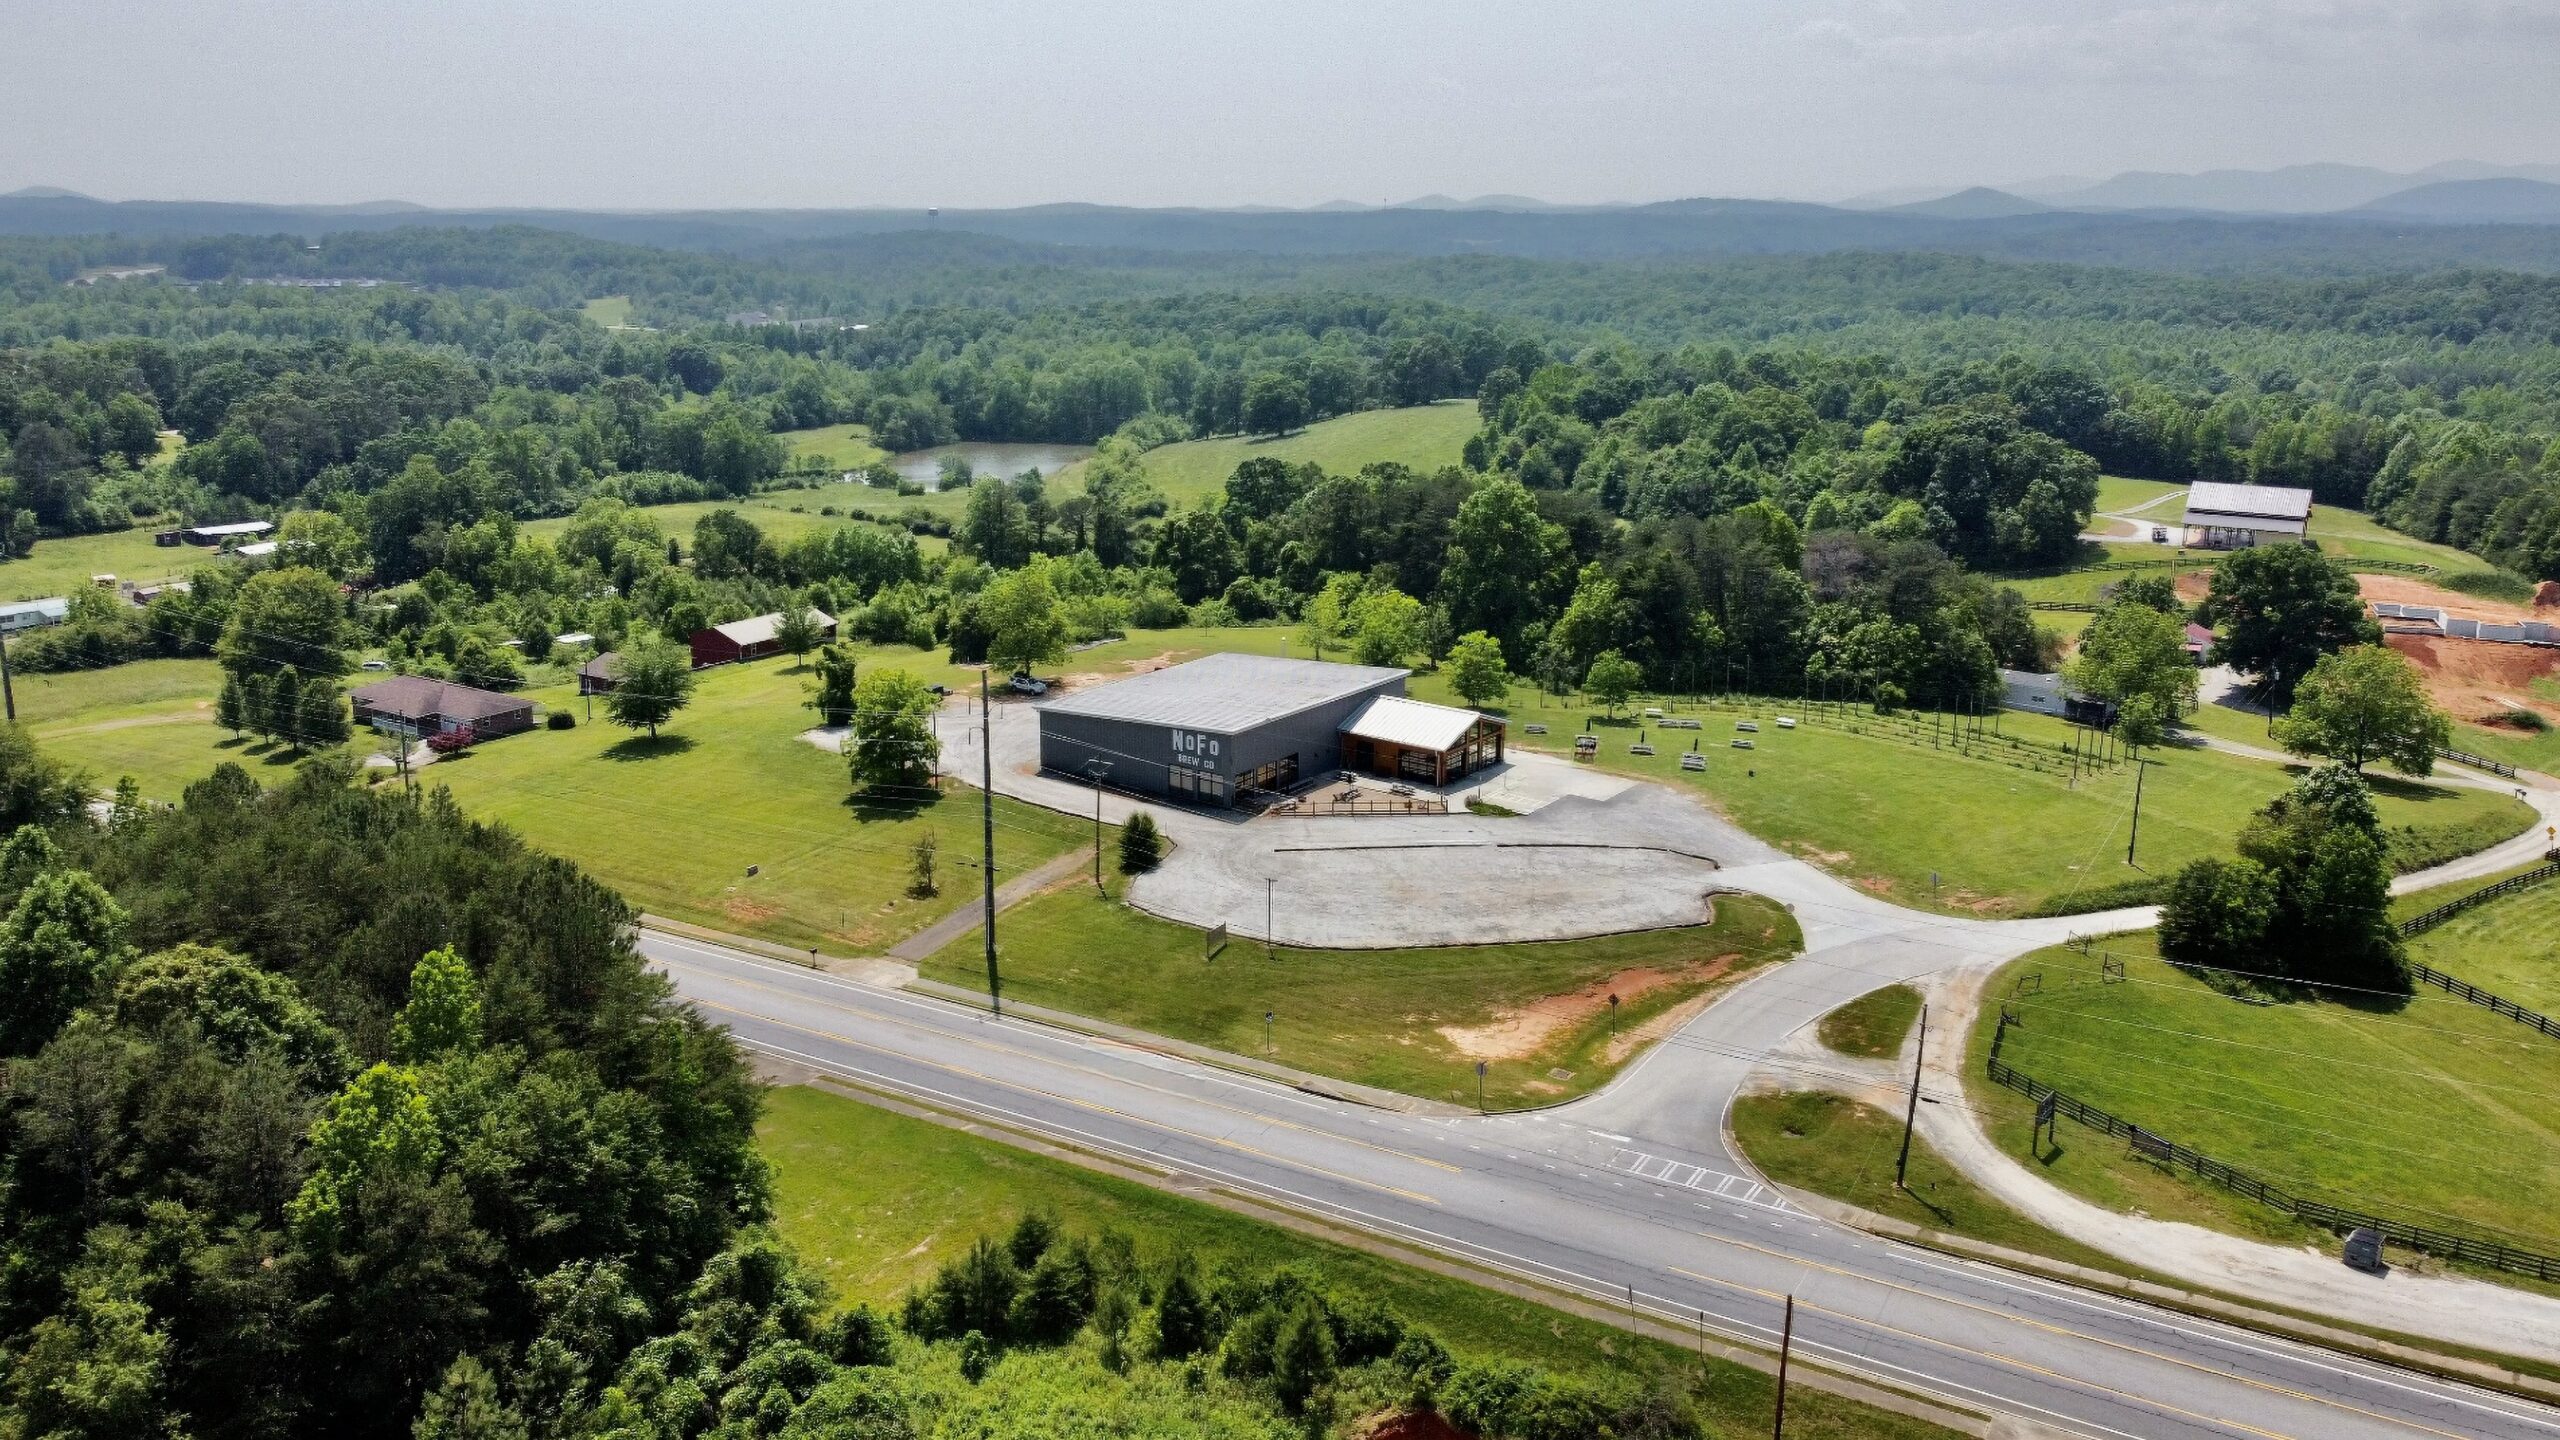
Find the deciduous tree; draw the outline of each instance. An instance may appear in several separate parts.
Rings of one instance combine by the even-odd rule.
[[[1452,688],[1471,705],[1479,707],[1496,706],[1504,699],[1512,682],[1499,642],[1484,631],[1473,631],[1459,638],[1452,647],[1448,666]]]
[[[2417,668],[2393,649],[2365,644],[2322,656],[2296,689],[2292,709],[2274,722],[2273,736],[2290,752],[2325,756],[2360,774],[2368,763],[2382,759],[2408,775],[2430,774],[2437,750],[2451,743],[2450,719],[2432,703]]]
[[[660,726],[689,703],[696,679],[687,653],[669,642],[641,638],[623,647],[611,669],[613,686],[604,696],[608,716],[617,724],[634,729],[646,729],[653,740]]]

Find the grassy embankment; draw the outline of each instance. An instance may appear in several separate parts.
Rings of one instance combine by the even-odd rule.
[[[1365,1085],[1472,1106],[1479,1096],[1473,1061],[1485,1058],[1484,1099],[1493,1109],[1544,1103],[1595,1089],[1693,1010],[1700,998],[1800,948],[1801,932],[1783,908],[1751,896],[1719,896],[1712,924],[1571,941],[1406,949],[1325,950],[1283,946],[1269,959],[1259,942],[1234,940],[1216,958],[1205,958],[1204,931],[1141,913],[1117,899],[1121,881],[1112,875],[1109,895],[1097,894],[1088,879],[1071,880],[1008,913],[1001,962],[1008,996]],[[921,967],[928,978],[983,991],[980,943],[972,937],[947,947]],[[1613,1024],[1604,996],[1617,990],[1626,998]],[[1264,1013],[1273,1014],[1271,1047],[1265,1050]]]
[[[1600,767],[1694,790],[1750,832],[1901,903],[1951,913],[2009,914],[2103,897],[2111,888],[2166,875],[2188,859],[2227,854],[2244,820],[2295,778],[2290,767],[2211,751],[2161,751],[2144,782],[2138,871],[2123,862],[2135,780],[2131,765],[2071,779],[1815,723],[1780,731],[1775,716],[1808,713],[1790,702],[1752,702],[1759,729],[1751,752],[1731,749],[1737,710],[1692,711],[1706,723],[1702,732],[1664,731],[1625,715],[1611,722],[1596,703],[1547,701],[1522,686],[1508,708],[1511,745],[1567,754],[1586,717],[1596,717]],[[2376,777],[2377,804],[2400,849],[2441,858],[2494,844],[2532,824],[2532,811],[2509,795]],[[2064,739],[2066,727],[2051,718],[2012,713],[2000,722],[2008,735],[2051,745]],[[1443,675],[1425,674],[1411,687],[1420,698],[1455,703]],[[1708,758],[1705,771],[1680,770],[1678,754],[1694,742]],[[1641,728],[1662,753],[1647,758],[1628,753]],[[1528,723],[1546,724],[1547,735],[1527,735]]]
[[[1746,1158],[1771,1180],[1911,1224],[2116,1273],[2127,1269],[2121,1260],[2048,1231],[1989,1195],[1936,1152],[1925,1139],[1913,1138],[1906,1188],[1895,1185],[1902,1133],[1902,1118],[1839,1095],[1814,1091],[1741,1096],[1730,1111],[1730,1127]]]
[[[2320,1199],[2552,1251],[2560,1242],[2547,1202],[2560,1178],[2560,1042],[2427,987],[2396,1010],[2291,995],[2274,1003],[2247,1003],[2155,958],[2149,933],[2104,942],[2127,963],[2125,983],[2103,983],[2097,957],[2057,948],[2019,959],[1995,977],[1971,1042],[1967,1085],[1996,1143],[2025,1156],[2033,1106],[2023,1094],[1989,1084],[1982,1069],[2000,1006],[2022,975],[2041,974],[2041,992],[2008,999],[2022,1023],[2009,1029],[2002,1055],[2023,1072],[2152,1131]],[[2064,1121],[2057,1143],[2036,1153],[2033,1164],[2054,1183],[2108,1208],[2194,1222],[2285,1243],[2327,1239],[2270,1209],[2132,1156],[2124,1144]],[[2427,938],[2418,948],[2434,964],[2459,956],[2465,940]]]
[[[633,304],[628,294],[592,298],[582,305],[583,316],[595,324],[609,328],[627,326],[632,323]]]
[[[1774,1383],[1759,1371],[1718,1361],[1704,1365],[1686,1348],[1650,1340],[1436,1273],[811,1088],[772,1091],[760,1132],[764,1153],[775,1164],[777,1224],[786,1238],[830,1278],[842,1298],[886,1305],[983,1234],[1001,1234],[1029,1209],[1046,1210],[1074,1234],[1116,1230],[1135,1236],[1143,1259],[1188,1253],[1208,1272],[1228,1263],[1253,1272],[1285,1264],[1308,1265],[1336,1289],[1358,1292],[1429,1328],[1461,1353],[1514,1359],[1600,1382],[1676,1384],[1692,1396],[1713,1434],[1756,1433],[1768,1424]],[[1833,1440],[1944,1435],[1934,1426],[1797,1387],[1788,1399],[1789,1434]]]

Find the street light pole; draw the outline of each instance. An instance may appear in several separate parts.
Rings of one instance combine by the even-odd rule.
[[[1914,1066],[1906,1111],[1906,1126],[1897,1163],[1897,1189],[1906,1189],[1907,1167],[1923,1069],[1925,1062],[1925,1051],[1928,1009],[1925,1004],[1921,1007]]]

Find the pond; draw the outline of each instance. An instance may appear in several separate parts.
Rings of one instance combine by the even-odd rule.
[[[1035,467],[1047,477],[1094,454],[1091,446],[1037,443],[961,443],[894,455],[887,463],[904,480],[920,484],[929,492],[937,488],[944,459],[954,456],[967,462],[977,479],[1008,478]]]

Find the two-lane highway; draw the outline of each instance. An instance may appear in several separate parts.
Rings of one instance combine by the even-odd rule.
[[[1830,1369],[1972,1409],[2089,1436],[2482,1437],[2560,1440],[2560,1411],[2332,1352],[1889,1243],[1806,1215],[1731,1167],[1719,1149],[1597,1127],[1568,1112],[1512,1117],[1427,1118],[1379,1111],[1118,1044],[843,979],[656,932],[643,932],[640,948],[704,1014],[729,1026],[743,1045],[887,1092],[1108,1156],[1184,1175],[1559,1289],[1638,1306],[1665,1320],[1759,1347],[1775,1344],[1784,1296],[1795,1296],[1798,1351]]]

